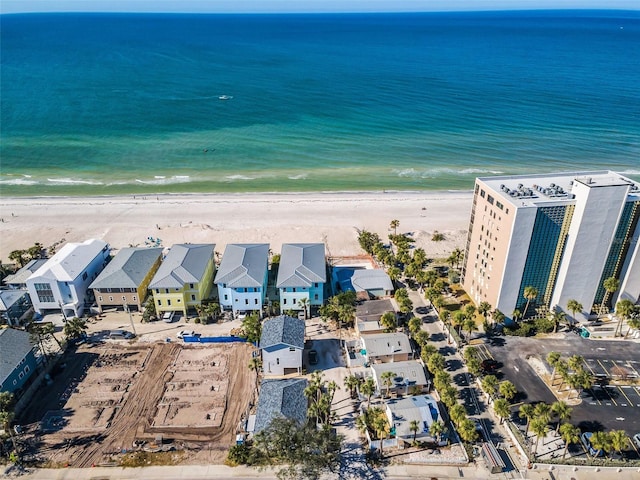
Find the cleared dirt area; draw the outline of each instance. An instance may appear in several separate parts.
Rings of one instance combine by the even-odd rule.
[[[196,346],[171,343],[139,344],[119,342],[83,346],[65,357],[66,368],[57,375],[51,388],[46,387],[22,417],[33,422],[24,440],[28,450],[42,460],[54,464],[81,467],[118,462],[121,455],[134,449],[159,450],[173,448],[186,451],[181,458],[184,463],[197,463],[202,460],[222,462],[226,451],[233,443],[238,426],[248,410],[255,387],[255,376],[248,368],[252,346],[239,343]],[[207,452],[203,459],[200,452]]]

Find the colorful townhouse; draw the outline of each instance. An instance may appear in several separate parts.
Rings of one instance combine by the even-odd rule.
[[[26,387],[30,378],[36,370],[36,360],[30,340],[29,333],[24,331],[10,328],[0,328],[0,365],[0,392],[7,392],[18,394]]]
[[[92,239],[81,243],[67,243],[58,252],[35,271],[25,282],[35,311],[40,314],[46,311],[61,311],[65,317],[81,317],[85,309],[92,304],[93,300],[89,286],[106,266],[109,260],[110,247],[106,242],[96,239]]]
[[[213,286],[212,281],[215,271],[214,254],[215,244],[174,244],[155,274],[149,286],[152,292],[156,309],[159,314],[166,312],[182,312],[185,316],[205,299],[209,298]]]
[[[232,310],[235,315],[240,312],[261,310],[265,302],[268,278],[268,266],[269,244],[229,244],[225,249],[216,277],[215,282],[218,288],[220,307],[225,310]]]
[[[105,307],[125,308],[129,310],[141,310],[148,293],[149,284],[160,266],[162,258],[162,248],[124,248],[119,251],[91,285],[98,308],[102,312]]]
[[[305,310],[308,315],[312,307],[322,306],[324,301],[324,290],[326,279],[325,245],[321,243],[297,244],[283,244],[281,254],[276,285],[279,293],[281,312],[292,310]]]

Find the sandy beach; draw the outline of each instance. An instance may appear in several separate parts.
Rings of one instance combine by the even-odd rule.
[[[326,242],[328,256],[347,256],[362,253],[357,241],[358,230],[364,229],[378,233],[384,241],[390,232],[389,224],[392,219],[400,220],[399,232],[411,233],[416,241],[415,246],[424,248],[431,258],[446,257],[455,247],[464,248],[472,198],[472,192],[347,192],[349,193],[163,195],[96,197],[17,197],[0,199],[0,258],[6,262],[10,251],[27,248],[38,241],[46,247],[93,238],[100,238],[110,243],[113,249],[131,246],[144,246],[150,237],[161,240],[161,246],[168,247],[175,243],[216,243],[216,251],[223,252],[227,243],[269,243],[274,253],[280,252],[282,243],[303,242]],[[433,242],[430,238],[435,230],[445,234],[445,241]]]

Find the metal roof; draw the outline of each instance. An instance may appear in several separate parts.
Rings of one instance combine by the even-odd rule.
[[[262,287],[264,281],[268,265],[269,244],[230,244],[226,246],[215,280],[214,284],[226,284],[229,288],[248,287]]]
[[[392,333],[368,334],[361,337],[365,349],[369,357],[388,356],[386,355],[411,353],[412,351],[408,336],[403,333],[396,332]]]
[[[263,380],[261,384],[260,391],[256,413],[255,434],[268,427],[272,420],[278,417],[282,417],[295,420],[301,424],[305,424],[307,416],[308,401],[304,394],[304,390],[307,386],[307,379],[287,379],[285,380]]]
[[[420,428],[417,433],[419,435],[429,434],[429,428],[433,421],[440,419],[441,416],[435,399],[429,395],[419,395],[390,400],[386,401],[386,406],[391,415],[396,432],[396,437],[409,437],[414,435],[411,429],[411,423],[413,420],[417,421]]]
[[[27,355],[33,348],[29,340],[29,333],[11,328],[0,329],[0,352],[3,352],[0,356],[0,385],[14,372],[16,367]]]
[[[389,275],[380,269],[361,269],[359,270],[355,270],[351,278],[351,282],[356,292],[361,292],[375,290],[393,291],[393,285]]]
[[[197,283],[202,279],[208,263],[212,259],[214,252],[215,244],[176,244],[171,247],[169,252],[158,269],[151,282],[148,288],[181,288],[188,283]]]
[[[409,385],[418,385],[423,386],[427,384],[427,379],[424,367],[418,360],[409,360],[407,361],[402,361],[386,363],[380,363],[372,364],[371,367],[376,377],[376,381],[380,388],[384,388],[382,379],[382,374],[388,371],[394,374],[394,386],[405,385],[407,381]]]
[[[81,243],[68,243],[61,248],[55,255],[48,260],[28,278],[41,277],[46,277],[49,271],[57,281],[73,281],[84,272],[87,267],[101,252],[109,249],[109,245],[104,241],[96,239],[91,239]]]
[[[34,259],[29,261],[25,266],[18,270],[15,274],[6,276],[2,282],[6,285],[20,285],[25,284],[27,279],[31,276],[32,273],[38,270],[41,266],[47,262],[47,259]]]
[[[307,244],[283,244],[281,254],[276,287],[278,288],[295,287],[310,287],[315,283],[322,283],[326,282],[325,246],[323,243],[311,243]]]
[[[11,289],[7,290],[0,290],[0,311],[6,311],[23,297],[28,294],[27,290],[21,289]]]
[[[106,288],[138,288],[156,262],[162,254],[162,248],[122,248],[115,256],[90,286],[89,288],[103,289]]]
[[[260,344],[260,348],[267,348],[281,344],[283,344],[299,348],[304,348],[305,326],[305,321],[300,319],[291,317],[286,315],[282,315],[277,317],[268,319],[263,323]]]

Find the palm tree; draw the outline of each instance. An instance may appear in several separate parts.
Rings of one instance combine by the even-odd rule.
[[[393,378],[394,378],[396,374],[390,371],[386,371],[381,374],[381,379],[383,384],[386,388],[386,392],[385,396],[389,398],[390,389],[393,384]]]
[[[381,459],[384,455],[383,450],[383,443],[387,436],[390,432],[391,428],[387,419],[384,414],[377,414],[374,419],[372,426],[376,433],[376,435],[380,441],[380,455]]]
[[[469,318],[464,319],[463,328],[467,333],[468,331],[468,341],[472,340],[471,339],[471,336],[473,331],[477,330],[477,326],[473,317]]]
[[[622,456],[622,450],[626,448],[628,444],[629,440],[625,430],[614,430],[609,432],[609,436],[611,447],[613,450],[617,452]]]
[[[391,266],[387,271],[387,273],[390,278],[394,283],[400,278],[401,272],[399,268],[394,266]]]
[[[499,388],[498,388],[500,395],[508,401],[514,398],[517,393],[517,389],[513,383],[507,380],[505,380],[499,384]]]
[[[600,431],[593,433],[589,440],[593,449],[597,451],[602,450],[606,455],[610,451],[612,446],[611,443],[611,439],[608,433]]]
[[[537,298],[537,297],[539,293],[538,289],[533,286],[527,286],[524,290],[524,297],[527,301],[523,314],[523,317],[526,317],[529,306],[531,301]]]
[[[400,224],[399,220],[395,219],[390,222],[390,229],[391,227],[394,231],[394,235],[397,235],[397,228],[398,228]]]
[[[555,377],[556,370],[558,363],[561,358],[561,354],[558,352],[552,351],[547,354],[546,359],[548,364],[553,367],[553,369],[551,377],[551,384],[553,385]]]
[[[380,319],[380,324],[384,327],[386,332],[392,332],[396,330],[397,326],[397,319],[395,313],[390,311],[383,314]],[[421,325],[421,322],[418,318],[418,320]],[[418,325],[418,329],[420,328]],[[413,317],[416,318],[418,317]]]
[[[66,322],[63,329],[64,334],[67,340],[72,340],[80,338],[84,336],[87,329],[86,321],[77,317],[73,317]]]
[[[622,325],[623,321],[627,319],[632,315],[635,310],[635,305],[630,299],[624,299],[617,302],[615,309],[615,313],[618,318],[618,322],[614,333],[614,337],[617,336],[619,331],[620,335],[622,337]]]
[[[504,399],[497,399],[494,403],[493,407],[496,414],[500,419],[500,424],[502,424],[504,420],[509,417],[511,413],[510,409],[510,405],[508,401]]]
[[[458,335],[460,335],[460,328],[461,330],[463,324],[466,319],[466,316],[464,312],[460,310],[458,310],[453,313],[452,320],[452,324],[456,329],[457,327]]]
[[[523,316],[522,312],[518,309],[515,309],[512,313],[512,319],[517,323]]]
[[[558,418],[557,428],[556,426],[555,432],[558,433],[561,423],[571,418],[572,408],[570,408],[566,402],[562,401],[555,401],[551,406],[551,410]]]
[[[355,398],[355,394],[356,390],[360,385],[362,380],[358,376],[354,375],[348,375],[344,380],[344,386],[350,390],[350,396],[352,399]]]
[[[478,433],[476,429],[475,423],[471,420],[467,418],[460,422],[458,426],[458,431],[463,441],[468,442],[474,442],[478,437]]]
[[[600,308],[601,312],[606,312],[605,307],[608,300],[609,295],[613,293],[618,290],[620,283],[618,279],[612,276],[613,277],[609,277],[603,281],[603,287],[605,290]]]
[[[550,312],[549,317],[552,322],[553,322],[554,326],[553,333],[557,333],[558,326],[562,323],[566,321],[566,315],[564,312],[560,311],[555,311],[557,312]]]
[[[262,361],[260,357],[252,357],[249,364],[249,368],[250,370],[254,370],[256,375],[256,393],[258,392],[259,378],[259,374],[262,367]]]
[[[534,419],[538,419],[542,420],[546,423],[548,423],[551,417],[551,406],[543,402],[540,402],[535,405],[534,410],[534,414],[533,412]]]
[[[418,317],[413,317],[409,320],[408,325],[408,327],[411,334],[414,335],[421,330],[422,324],[422,320]],[[394,314],[394,318],[395,320],[395,316]]]
[[[458,248],[455,248],[452,254],[452,255],[455,259],[456,265],[456,269],[459,269],[459,264],[464,256],[462,251]]]
[[[454,424],[459,425],[466,417],[466,411],[463,405],[457,403],[449,408],[449,415]]]
[[[536,441],[535,441],[533,446],[534,448],[532,453],[535,459],[536,455],[537,448],[539,441],[545,437],[548,432],[548,428],[547,421],[543,418],[534,418],[531,422],[531,429],[536,437]]]
[[[439,391],[442,402],[447,406],[450,407],[457,403],[458,394],[458,390],[454,387],[450,385],[446,385],[444,388],[440,388]]]
[[[579,441],[581,432],[579,428],[569,423],[561,424],[560,431],[560,435],[565,443],[565,447],[562,458],[564,459],[568,450],[569,444],[575,444]]]
[[[369,376],[360,386],[360,392],[367,397],[367,408],[369,408],[372,395],[374,394],[376,389],[374,380]]]
[[[627,321],[628,329],[626,335],[625,333],[625,338],[627,338],[630,332],[635,329],[636,330],[640,329],[640,316],[636,316],[636,317],[629,318]]]
[[[573,321],[576,322],[576,313],[581,312],[582,312],[583,308],[583,305],[576,300],[574,299],[569,299],[567,303],[567,309],[571,312],[573,317]]]
[[[485,391],[489,397],[489,403],[491,403],[491,399],[497,391],[498,387],[498,380],[496,376],[492,375],[487,375],[482,378],[481,383],[482,387]]]
[[[309,311],[310,302],[308,297],[303,297],[298,300],[298,305],[304,312],[304,316],[305,320],[307,320]]]
[[[409,429],[412,433],[413,431],[413,443],[417,442],[416,441],[417,432],[419,429],[419,424],[417,420],[412,420],[410,423]]]
[[[477,310],[483,317],[486,322],[488,314],[491,310],[491,304],[485,301],[482,301],[478,306]]]
[[[440,420],[436,420],[432,422],[432,423],[429,427],[429,431],[430,435],[434,437],[438,443],[440,443],[442,434],[445,430],[445,426]]]
[[[534,406],[531,404],[524,404],[520,406],[518,416],[521,418],[526,418],[526,424],[524,437],[527,438],[528,430],[529,430],[530,422],[534,415]]]

